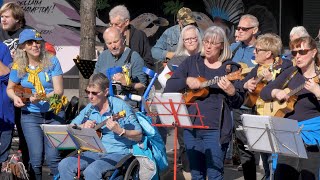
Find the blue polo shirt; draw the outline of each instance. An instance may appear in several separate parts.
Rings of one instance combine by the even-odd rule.
[[[88,120],[95,120],[97,125],[98,124],[110,117],[112,113],[115,114],[125,109],[126,116],[118,120],[120,126],[127,130],[133,130],[142,131],[141,127],[134,112],[131,107],[122,100],[118,98],[109,96],[108,99],[110,108],[105,113],[101,115],[98,109],[90,103],[80,112],[80,114],[70,123],[80,125],[87,114],[88,111],[92,108],[90,115],[88,115]],[[136,144],[136,142],[132,141],[125,137],[120,136],[104,126],[102,128],[102,143],[105,148],[107,153],[117,153],[126,154],[130,153],[130,149],[132,149],[132,145]]]
[[[232,43],[230,46],[232,52],[238,47],[239,47],[236,51],[232,59],[232,61],[239,63],[240,62],[244,63],[248,65],[248,67],[253,67],[257,64],[252,63],[254,62],[253,56],[254,58],[253,50],[254,52],[255,46],[250,46],[243,44],[245,43],[239,42],[235,42],[237,43]]]
[[[13,128],[14,124],[14,108],[13,103],[7,95],[6,90],[8,82],[9,76],[9,74],[4,75],[0,76],[0,125],[0,131],[6,130],[10,130]],[[4,43],[0,42],[0,59],[2,63],[6,66],[9,66],[12,62],[11,54],[9,49]]]
[[[38,75],[47,95],[48,94],[53,91],[53,86],[52,77],[61,75],[63,74],[59,61],[56,56],[53,56],[50,60],[52,64],[52,65],[49,69],[45,69],[41,71]],[[26,73],[23,77],[19,77],[18,75],[18,71],[14,69],[12,69],[10,73],[10,77],[9,77],[11,81],[17,84],[21,83],[22,86],[31,89],[33,94],[37,93],[36,92],[35,88],[32,83],[31,84],[28,80],[29,73]],[[48,112],[49,110],[49,103],[44,101],[41,101],[35,104],[31,103],[27,103],[22,109],[22,110],[26,110],[30,112]]]

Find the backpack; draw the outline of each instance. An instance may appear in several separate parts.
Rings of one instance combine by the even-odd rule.
[[[147,141],[148,147],[151,151],[153,157],[160,172],[165,171],[168,167],[168,163],[165,145],[159,133],[157,128],[151,125],[152,121],[151,117],[150,117],[145,114],[141,112],[136,112],[137,119],[143,130],[143,134],[145,137]]]
[[[65,122],[66,124],[70,124],[73,119],[77,116],[79,111],[78,112],[79,98],[75,96],[73,96],[67,106],[65,110]]]

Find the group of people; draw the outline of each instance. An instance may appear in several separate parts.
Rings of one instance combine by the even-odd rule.
[[[194,126],[204,123],[209,129],[179,128],[179,141],[180,161],[184,170],[190,172],[192,179],[224,179],[224,161],[234,133],[245,179],[256,179],[256,168],[255,153],[246,149],[247,139],[243,131],[233,131],[242,124],[241,114],[267,115],[261,110],[265,102],[276,101],[288,101],[290,98],[285,88],[295,89],[303,84],[302,90],[297,92],[297,96],[293,111],[285,113],[283,117],[295,120],[302,124],[311,120],[320,121],[319,54],[316,43],[303,27],[295,27],[290,34],[290,54],[282,55],[283,45],[281,39],[278,35],[270,33],[259,35],[259,22],[256,17],[248,14],[242,16],[235,32],[235,42],[229,42],[224,29],[218,26],[211,26],[203,32],[197,25],[190,9],[183,6],[177,13],[178,24],[167,29],[161,36],[155,45],[151,47],[145,34],[130,24],[130,15],[128,9],[121,4],[109,10],[110,25],[102,35],[107,48],[99,55],[94,71],[85,90],[90,102],[71,123],[83,128],[91,128],[107,119],[105,126],[102,130],[101,141],[108,153],[85,152],[81,154],[80,167],[85,179],[102,179],[105,172],[114,169],[117,162],[123,157],[132,153],[132,146],[142,141],[144,134],[135,114],[136,104],[130,101],[126,102],[112,95],[142,94],[148,84],[148,78],[143,71],[144,65],[152,69],[156,61],[166,62],[158,79],[164,93],[175,92],[183,93],[187,90],[196,90],[204,88],[207,84],[201,79],[216,80],[208,86],[208,95],[195,98],[203,118],[191,117]],[[42,179],[42,162],[46,160],[54,177],[69,180],[76,176],[78,167],[76,157],[61,158],[59,151],[52,146],[42,131],[40,125],[45,124],[64,124],[64,111],[57,113],[53,112],[47,99],[55,95],[63,96],[63,74],[60,63],[52,49],[46,47],[46,43],[38,31],[25,25],[24,12],[17,3],[5,3],[0,10],[1,19],[0,38],[0,68],[1,92],[0,119],[0,163],[7,161],[14,124],[20,129],[19,136],[26,141],[27,149],[21,147],[23,153],[27,152],[29,171],[31,179]],[[270,174],[269,164],[270,154],[260,153],[264,163],[266,179],[273,175],[275,179],[319,179],[319,144],[305,143],[308,159],[279,156],[275,174]],[[22,97],[15,93],[15,88],[18,84],[33,91],[28,101],[23,101]],[[112,116],[125,109],[126,115],[118,121],[113,121]],[[196,114],[198,110],[195,106],[188,106],[188,114]],[[122,71],[116,72],[110,75],[108,69],[121,66]],[[227,76],[231,73],[239,73],[239,78],[231,79]],[[254,102],[249,98],[253,93],[258,97]],[[165,143],[166,133],[161,135]]]

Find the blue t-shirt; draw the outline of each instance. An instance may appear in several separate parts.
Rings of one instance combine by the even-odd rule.
[[[8,82],[9,76],[9,74],[4,75],[0,76],[0,125],[0,131],[7,130],[11,130],[14,126],[14,108],[13,103],[7,95],[6,90]],[[4,65],[8,67],[12,62],[12,60],[9,48],[3,43],[0,40],[0,60]]]
[[[41,71],[38,75],[43,86],[47,95],[49,93],[54,90],[53,86],[52,77],[61,75],[63,74],[59,61],[56,56],[53,56],[50,60],[52,64],[52,65],[49,69],[45,69]],[[23,77],[19,77],[18,75],[18,71],[14,69],[12,69],[10,73],[10,75],[9,79],[16,84],[21,83],[22,86],[31,89],[33,94],[37,93],[36,92],[35,88],[32,83],[28,81],[28,79],[29,73],[26,73]],[[22,110],[26,110],[30,112],[48,112],[49,110],[49,103],[44,101],[40,101],[40,102],[35,104],[31,103],[27,103],[22,109]]]
[[[105,120],[113,114],[115,114],[125,109],[125,117],[118,120],[120,127],[129,130],[133,130],[142,131],[141,127],[134,112],[131,107],[122,100],[118,98],[114,97],[108,97],[109,107],[108,111],[101,115],[98,109],[90,103],[80,112],[80,114],[70,123],[80,125],[85,117],[88,111],[93,108],[89,116],[88,115],[88,120],[95,120],[97,125],[98,124]],[[105,148],[107,153],[117,153],[126,154],[130,153],[130,149],[132,149],[132,145],[136,144],[136,142],[132,141],[125,137],[120,136],[104,126],[102,128],[102,143]]]

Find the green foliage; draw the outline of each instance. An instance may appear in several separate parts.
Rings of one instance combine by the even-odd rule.
[[[174,23],[176,20],[176,15],[179,10],[180,9],[182,8],[184,4],[183,2],[179,2],[179,0],[173,1],[175,0],[171,0],[171,1],[164,2],[164,7],[165,5],[164,11],[163,9],[165,15],[169,14],[170,16],[170,14],[174,16]]]
[[[109,3],[108,5],[108,0],[96,0],[96,9],[98,10],[102,10],[108,7],[110,7]]]

